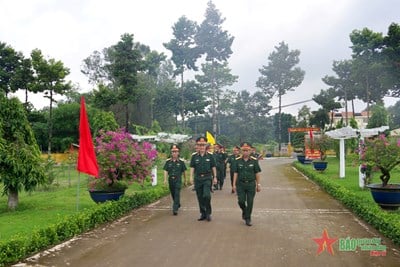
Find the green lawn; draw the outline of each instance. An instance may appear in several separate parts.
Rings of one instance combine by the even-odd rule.
[[[16,211],[8,211],[7,206],[7,196],[0,196],[0,241],[4,241],[17,234],[21,235],[30,234],[33,229],[39,229],[55,223],[59,221],[66,216],[79,212],[85,209],[89,209],[98,205],[91,199],[87,190],[87,174],[81,174],[79,178],[74,166],[58,166],[56,169],[56,179],[50,188],[46,190],[43,187],[36,191],[30,193],[22,192],[19,195],[19,205]],[[127,189],[126,194],[131,194],[137,191],[142,191],[152,187],[150,181],[146,181],[143,186],[136,183],[133,184]],[[163,186],[163,174],[162,167],[158,167],[158,186]],[[79,195],[78,192],[78,179],[80,180],[79,187]]]
[[[323,172],[320,173],[328,179],[333,182],[344,187],[360,197],[360,201],[373,205],[377,205],[374,201],[370,192],[368,188],[362,190],[359,186],[359,179],[358,168],[350,158],[346,159],[345,166],[345,177],[340,179],[339,175],[340,171],[339,159],[335,158],[328,158],[328,168]],[[391,176],[390,183],[400,183],[400,169],[397,168],[391,172]],[[372,177],[372,183],[381,183],[381,180],[379,178],[379,173],[374,173]],[[310,171],[314,171],[311,163],[302,166]],[[395,212],[400,214],[400,211],[395,211]]]

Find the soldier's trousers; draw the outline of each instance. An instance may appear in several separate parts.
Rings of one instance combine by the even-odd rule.
[[[222,166],[218,166],[217,169],[217,183],[216,187],[219,187],[219,189],[222,189],[224,182],[225,176],[225,172]]]
[[[195,180],[195,188],[199,206],[200,212],[202,216],[210,215],[212,213],[211,204],[211,194],[212,178],[211,176],[209,177],[196,177]]]
[[[177,212],[180,206],[180,198],[181,182],[181,178],[169,178],[168,183],[169,181],[169,188],[170,192],[173,202],[173,211]]]
[[[238,181],[236,187],[237,187],[238,203],[242,211],[243,220],[244,219],[251,219],[251,216],[253,207],[253,203],[256,192],[256,182],[254,181],[246,183],[245,183]]]

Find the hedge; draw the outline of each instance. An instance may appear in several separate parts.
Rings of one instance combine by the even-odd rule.
[[[125,215],[133,209],[138,208],[144,205],[151,203],[168,194],[167,188],[163,187],[156,187],[152,189],[144,192],[138,192],[128,196],[124,196],[118,201],[108,201],[98,205],[94,208],[85,210],[77,214],[65,217],[64,219],[56,224],[35,231],[29,236],[23,236],[17,235],[9,240],[0,243],[0,266],[17,262],[38,252],[65,241],[107,222],[110,222]]]

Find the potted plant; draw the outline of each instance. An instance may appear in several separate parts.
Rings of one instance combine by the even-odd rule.
[[[320,171],[324,171],[327,167],[328,162],[326,160],[327,156],[326,154],[329,149],[332,148],[333,143],[333,139],[326,135],[326,134],[322,133],[321,135],[316,135],[311,142],[310,147],[319,151],[319,159],[313,161],[312,163],[315,170]]]
[[[382,183],[378,184],[370,184],[366,186],[371,189],[370,190],[375,201],[384,209],[397,209],[400,205],[400,184],[388,184],[391,177],[391,172],[396,166],[400,164],[400,142],[394,138],[390,138],[381,133],[377,138],[366,140],[361,150],[360,159],[365,166],[369,166],[372,171],[376,170],[380,171],[380,179]]]
[[[100,130],[99,135],[96,139],[96,144],[95,148],[99,169],[99,176],[89,180],[88,187],[92,199],[97,202],[103,202],[109,199],[119,199],[124,193],[128,185],[136,181],[142,183],[146,177],[150,176],[153,163],[157,155],[157,151],[153,148],[151,144],[147,142],[139,143],[134,141],[129,133],[122,129],[115,131],[104,131]]]

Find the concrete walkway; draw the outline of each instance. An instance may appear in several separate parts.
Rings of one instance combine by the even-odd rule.
[[[172,216],[170,197],[166,197],[153,204],[135,211],[116,222],[101,227],[22,263],[18,266],[169,266],[173,267],[194,266],[221,267],[270,266],[400,266],[400,255],[399,248],[368,225],[364,223],[318,187],[293,169],[290,164],[294,159],[277,159],[273,158],[260,161],[262,172],[262,191],[256,195],[253,217],[253,227],[247,227],[241,219],[241,212],[237,204],[236,195],[230,193],[230,185],[228,180],[223,191],[217,191],[212,195],[213,218],[212,222],[198,221],[199,213],[195,193],[189,188],[182,190],[182,205],[178,216]],[[363,251],[358,247],[353,251],[339,251],[340,239],[348,238],[353,239],[370,238],[381,238],[380,245],[386,245],[386,256],[372,256],[370,251]],[[324,229],[328,235],[325,239],[332,239],[332,246],[325,246],[323,241],[319,244],[315,241],[322,240]]]

